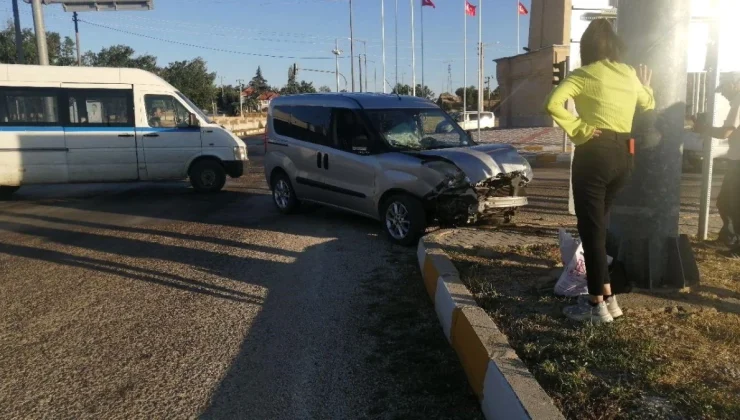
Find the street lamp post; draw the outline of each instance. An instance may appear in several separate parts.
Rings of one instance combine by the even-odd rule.
[[[356,91],[355,90],[354,65],[354,47],[353,24],[353,13],[352,0],[349,0],[349,13],[350,35],[350,53],[351,73],[351,77],[352,81],[351,82],[352,92]]]
[[[336,87],[336,91],[339,92],[340,91],[339,82],[339,56],[340,56],[342,52],[339,48],[338,40],[339,39],[335,40],[335,48],[332,52],[335,56],[335,67]]]

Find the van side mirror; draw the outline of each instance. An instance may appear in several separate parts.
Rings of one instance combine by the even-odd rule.
[[[189,116],[189,120],[188,122],[190,127],[199,127],[200,125],[199,121],[197,117],[194,113],[190,113]]]

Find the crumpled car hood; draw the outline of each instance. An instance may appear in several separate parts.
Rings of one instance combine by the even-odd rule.
[[[443,158],[451,162],[461,169],[466,174],[474,185],[487,179],[496,177],[501,174],[508,174],[514,172],[525,172],[531,169],[527,160],[512,146],[503,144],[488,144],[467,147],[431,150],[419,151],[418,156],[434,156]]]

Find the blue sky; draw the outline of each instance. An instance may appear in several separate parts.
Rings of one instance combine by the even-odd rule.
[[[103,47],[119,43],[130,45],[139,53],[148,53],[158,56],[160,66],[176,60],[184,60],[200,56],[207,61],[210,69],[218,73],[217,83],[235,84],[237,79],[250,80],[259,64],[269,84],[281,86],[286,83],[288,67],[295,61],[299,66],[299,78],[311,81],[317,86],[326,85],[334,89],[334,57],[331,53],[336,38],[341,38],[340,47],[345,56],[349,56],[349,13],[348,0],[154,0],[154,10],[143,12],[98,12],[80,13],[80,19],[119,30],[80,23],[82,49],[98,51]],[[448,63],[452,68],[453,87],[463,85],[463,0],[433,0],[437,9],[424,8],[425,82],[437,95],[446,88]],[[469,0],[475,5],[483,2],[483,41],[486,46],[485,76],[493,76],[491,83],[495,86],[495,64],[492,59],[516,54],[517,0]],[[354,0],[354,37],[367,41],[369,88],[373,90],[376,71],[378,91],[382,88],[380,0]],[[411,84],[410,0],[398,0],[398,79]],[[386,59],[387,79],[391,84],[395,82],[394,16],[395,0],[386,0]],[[47,29],[74,37],[71,13],[65,13],[60,5],[44,6]],[[468,18],[468,84],[476,84],[478,23],[477,18]],[[415,0],[416,73],[417,83],[421,83],[421,51],[420,0]],[[22,26],[33,27],[30,5],[20,0]],[[528,16],[521,16],[521,44],[526,45],[529,22]],[[350,79],[349,58],[340,59],[340,72]],[[9,0],[0,9],[6,20],[13,18]],[[192,45],[184,45],[144,38],[133,34],[145,34],[153,37]],[[242,53],[302,57],[298,59],[251,56]],[[361,42],[356,44],[355,55],[363,49]],[[199,48],[195,46],[227,50],[219,51]],[[307,69],[327,71],[331,73],[311,72]],[[531,0],[523,0],[528,8]],[[305,57],[320,57],[324,59],[309,59]]]

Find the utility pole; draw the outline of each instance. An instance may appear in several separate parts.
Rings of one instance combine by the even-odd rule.
[[[381,0],[381,29],[382,51],[382,83],[383,87],[382,89],[383,93],[387,93],[385,79],[386,81],[386,55],[385,32],[385,10],[384,6],[385,0]],[[375,89],[377,92],[377,84]],[[338,78],[337,83],[338,85]]]
[[[679,236],[679,220],[683,138],[687,81],[687,50],[692,0],[620,0],[618,12],[618,31],[627,46],[626,62],[635,67],[643,63],[654,70],[652,82],[656,97],[655,113],[637,114],[635,124],[636,149],[634,159],[634,173],[625,189],[618,197],[612,210],[609,231],[614,237],[608,247],[610,254],[625,264],[627,275],[640,288],[651,289],[665,287],[676,288],[688,286],[699,278],[687,238]]]
[[[351,74],[351,80],[352,78],[351,87],[353,93],[355,90],[355,86],[354,55],[354,48],[353,25],[353,11],[352,0],[349,0],[349,12],[350,34],[350,52]]]
[[[35,33],[38,53],[39,65],[49,65],[47,42],[42,7],[41,0],[31,0],[33,15]]]
[[[335,56],[335,68],[336,88],[336,92],[340,92],[339,77],[339,56],[340,56],[342,52],[339,48],[338,39],[335,39],[335,48],[332,52]]]
[[[359,86],[360,92],[363,92],[363,84],[362,79],[363,81],[362,61],[362,54],[359,54],[357,58],[358,58],[359,74]]]
[[[414,35],[415,31],[414,22],[414,0],[410,0],[411,16],[411,41],[412,49],[411,53],[412,63],[411,65],[412,69],[412,80],[411,95],[416,97],[416,87],[415,58],[415,39]]]
[[[78,14],[77,12],[73,12],[73,19],[75,31],[76,41],[77,66],[81,66],[81,57],[80,38],[78,26]]]
[[[12,0],[12,4],[14,19],[15,36],[16,50],[16,62],[19,64],[24,64],[25,59],[24,55],[23,44],[23,40],[18,7],[18,0]]]
[[[395,37],[395,84],[393,88],[396,89],[399,83],[398,64],[398,0],[395,0],[395,17],[394,19],[395,29],[394,33]]]
[[[365,75],[365,92],[367,92],[369,91],[368,86],[368,76],[367,59],[367,54],[365,51],[364,57]]]
[[[237,79],[237,82],[239,86],[239,98],[240,114],[243,118],[243,84],[243,79]]]

